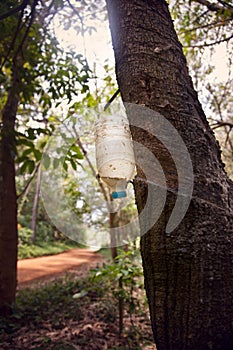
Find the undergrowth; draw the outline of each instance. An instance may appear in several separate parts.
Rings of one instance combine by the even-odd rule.
[[[19,260],[22,259],[44,256],[49,255],[53,255],[58,254],[73,248],[77,248],[79,247],[76,242],[69,241],[71,242],[54,241],[44,242],[40,241],[35,244],[20,244],[18,247],[18,256]]]
[[[138,300],[137,306],[130,315],[126,312],[124,316],[124,328],[122,333],[119,337],[118,320],[119,320],[117,299],[115,293],[115,288],[109,288],[109,284],[114,281],[107,283],[106,266],[103,267],[103,280],[100,276],[93,280],[93,273],[85,278],[81,278],[74,274],[67,274],[67,276],[48,283],[40,287],[23,289],[18,291],[15,309],[12,315],[7,319],[0,319],[0,348],[4,350],[19,350],[23,349],[44,350],[72,350],[76,349],[85,350],[99,350],[104,349],[121,350],[135,350],[144,349],[147,344],[152,344],[152,338],[144,292],[140,288],[137,292]],[[125,298],[125,310],[129,310],[132,299]]]
[[[58,254],[73,248],[83,247],[76,242],[71,240],[64,236],[60,234],[58,238],[55,237],[48,233],[46,235],[46,229],[40,231],[38,235],[35,243],[33,244],[31,239],[32,235],[32,230],[22,226],[19,230],[18,254],[18,259],[24,259],[43,256],[49,255],[53,255]]]

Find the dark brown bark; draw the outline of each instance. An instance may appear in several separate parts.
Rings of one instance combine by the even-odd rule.
[[[109,215],[109,220],[110,236],[111,234],[110,241],[110,246],[112,259],[115,263],[116,262],[116,258],[118,255],[116,239],[114,231],[113,231],[110,229],[116,227],[116,214],[118,214],[114,212],[110,212]]]
[[[0,140],[0,315],[6,315],[11,312],[11,308],[15,300],[16,287],[17,283],[17,244],[18,240],[17,225],[17,202],[15,182],[15,168],[14,159],[16,150],[15,145],[15,122],[19,99],[19,87],[20,83],[18,75],[18,67],[17,62],[15,62],[13,72],[12,88],[9,91],[7,100],[1,114],[1,123],[2,121]]]
[[[142,237],[141,246],[146,290],[149,302],[152,326],[158,350],[178,350],[231,349],[233,342],[232,320],[233,316],[232,298],[233,294],[233,275],[232,267],[233,255],[232,244],[233,222],[233,187],[225,172],[221,159],[219,147],[209,126],[189,76],[186,61],[172,23],[166,2],[162,0],[119,0],[113,1],[107,0],[107,5],[116,63],[116,74],[123,101],[146,106],[162,115],[176,128],[188,148],[192,161],[194,173],[194,191],[188,212],[179,227],[168,235],[165,229],[177,196],[171,190],[168,194],[165,207],[157,223]],[[159,141],[143,130],[132,128],[133,139],[144,145],[156,156],[163,168],[166,177],[168,188],[176,190],[178,182],[177,173],[173,159]],[[145,203],[147,196],[147,186],[140,181],[135,180],[135,187],[137,204],[140,213]],[[129,112],[129,120],[133,123],[134,116]],[[151,213],[156,208],[150,207]],[[151,122],[145,119],[145,124]]]

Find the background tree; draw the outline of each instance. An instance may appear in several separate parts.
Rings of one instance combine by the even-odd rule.
[[[18,1],[10,0],[0,4],[0,36],[1,41],[0,50],[0,77],[1,81],[0,98],[1,122],[0,149],[0,313],[8,314],[15,297],[16,283],[17,239],[17,199],[15,181],[15,161],[21,164],[21,170],[32,174],[36,165],[40,160],[43,151],[35,147],[35,140],[42,134],[50,134],[54,128],[52,124],[54,108],[65,101],[69,103],[78,92],[85,93],[88,89],[87,83],[89,70],[86,60],[80,55],[76,55],[71,52],[67,54],[60,48],[55,38],[48,29],[51,21],[55,14],[65,6],[65,1],[56,1],[44,2],[37,0],[30,1],[26,0],[19,5]],[[45,122],[44,126],[34,128],[26,124],[30,119],[39,122]],[[22,130],[17,129],[22,123],[23,118],[27,127]],[[22,154],[17,154],[17,145],[19,150]]]
[[[146,289],[149,302],[153,332],[158,349],[230,349],[233,341],[231,321],[233,314],[231,302],[233,281],[232,272],[232,228],[233,220],[232,209],[233,188],[232,183],[227,177],[221,160],[219,147],[209,126],[188,73],[186,62],[171,19],[166,2],[162,0],[156,0],[148,2],[138,0],[113,2],[107,0],[107,4],[116,62],[116,74],[123,101],[144,105],[166,117],[178,131],[188,148],[194,168],[194,192],[188,212],[179,227],[169,235],[164,232],[176,198],[174,193],[168,192],[166,204],[158,222],[142,238],[141,245]],[[158,141],[149,134],[140,129],[132,128],[133,139],[145,145],[159,160],[165,172],[168,188],[177,188],[177,173],[170,155]],[[136,200],[140,212],[146,203],[147,188],[141,181],[136,179],[135,184]],[[133,121],[134,116],[129,113],[128,118]],[[144,123],[150,123],[149,119]],[[141,222],[142,227],[146,224]]]
[[[199,94],[199,98],[203,106],[211,127],[214,131],[223,151],[223,160],[226,165],[226,169],[230,177],[232,177],[232,162],[233,156],[232,141],[232,115],[231,111],[232,99],[232,66],[233,38],[232,34],[233,8],[231,1],[217,1],[214,3],[207,1],[192,0],[188,2],[181,0],[169,1],[171,13],[178,36],[183,46],[188,63],[190,73],[192,77],[195,88]],[[217,63],[217,73],[215,66]]]

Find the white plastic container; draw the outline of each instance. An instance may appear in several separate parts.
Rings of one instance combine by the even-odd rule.
[[[96,160],[98,172],[99,175],[105,183],[109,186],[112,191],[112,197],[117,198],[126,197],[126,190],[127,182],[133,177],[135,169],[135,164],[132,139],[127,118],[121,115],[117,114],[112,116],[103,116],[95,123],[96,149]]]

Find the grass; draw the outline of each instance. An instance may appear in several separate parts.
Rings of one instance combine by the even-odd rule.
[[[53,255],[58,254],[73,248],[80,248],[80,244],[79,246],[76,242],[70,241],[57,241],[53,241],[43,242],[39,242],[35,244],[20,244],[18,248],[18,259],[24,259],[43,256],[49,255]]]

